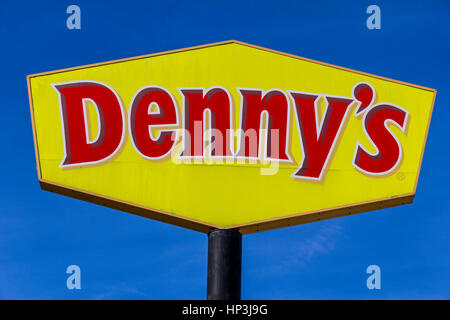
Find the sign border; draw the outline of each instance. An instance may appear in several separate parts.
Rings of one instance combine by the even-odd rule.
[[[29,99],[38,177],[40,187],[44,190],[96,204],[144,217],[200,232],[207,233],[214,229],[237,229],[243,234],[247,234],[313,222],[386,208],[406,204],[412,203],[416,192],[421,167],[435,101],[437,90],[359,71],[322,62],[258,46],[235,40],[224,41],[174,50],[92,64],[27,75],[27,82]],[[289,215],[242,224],[238,224],[224,227],[188,218],[168,212],[147,207],[72,187],[55,183],[42,178],[38,145],[34,115],[34,111],[31,87],[31,79],[35,77],[117,63],[204,48],[223,45],[232,44],[238,44],[273,53],[334,68],[412,87],[433,92],[433,98],[427,126],[417,174],[413,192],[392,197],[384,198],[342,206]]]

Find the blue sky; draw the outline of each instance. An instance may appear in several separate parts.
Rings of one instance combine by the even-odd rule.
[[[1,68],[0,87],[2,111],[0,135],[2,142],[0,200],[0,299],[205,299],[206,292],[207,237],[203,234],[42,191],[37,180],[26,80],[28,74],[99,62],[226,40],[234,39],[313,59],[437,89],[438,91],[416,196],[412,205],[244,236],[243,245],[243,299],[450,299],[450,205],[448,200],[450,173],[446,162],[450,155],[448,126],[449,108],[450,5],[448,1],[247,1],[73,1],[4,1],[0,3]],[[80,265],[82,273],[82,289],[70,291],[66,287],[66,267],[72,264]],[[66,7],[72,3],[81,7],[82,30],[67,30],[66,25]],[[381,30],[367,30],[365,8],[376,3],[381,9]],[[380,265],[382,290],[368,290],[366,268],[372,264]]]

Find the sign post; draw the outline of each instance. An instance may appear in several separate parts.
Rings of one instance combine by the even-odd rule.
[[[215,229],[208,233],[208,260],[207,283],[207,300],[240,300],[241,296],[241,276],[242,254],[242,235],[237,229]]]

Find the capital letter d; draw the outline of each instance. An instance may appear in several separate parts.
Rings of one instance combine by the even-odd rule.
[[[119,148],[123,139],[125,126],[124,125],[124,113],[118,95],[109,87],[103,84],[95,82],[81,81],[83,82],[76,82],[57,84],[53,85],[59,96],[59,101],[61,113],[65,155],[60,167],[68,166],[83,165],[95,163],[109,159]],[[99,132],[95,141],[89,141],[86,128],[88,119],[86,119],[85,104],[87,100],[91,101],[97,109]]]

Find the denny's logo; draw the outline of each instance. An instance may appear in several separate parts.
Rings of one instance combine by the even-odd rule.
[[[235,41],[221,43],[28,76],[39,180],[42,188],[158,220],[205,232],[213,228],[239,228],[243,234],[413,202],[436,90],[363,73]]]
[[[402,145],[387,125],[394,124],[406,135],[409,114],[406,109],[387,102],[373,104],[375,97],[375,90],[370,84],[362,82],[353,86],[352,97],[345,97],[277,89],[264,90],[248,88],[237,88],[241,101],[239,128],[237,135],[238,146],[234,149],[235,129],[233,124],[234,108],[230,92],[224,87],[202,88],[178,88],[182,98],[182,151],[177,155],[181,158],[235,158],[293,162],[289,143],[290,129],[289,120],[291,101],[300,136],[302,155],[299,168],[292,174],[294,178],[321,180],[335,148],[338,148],[339,139],[354,106],[353,116],[363,116],[362,125],[366,136],[376,150],[375,154],[369,151],[357,141],[354,149],[353,166],[362,173],[377,176],[391,173],[398,167],[402,157]],[[171,92],[160,86],[145,86],[137,91],[130,103],[127,124],[126,110],[122,104],[120,94],[106,84],[93,81],[79,81],[52,85],[58,93],[64,144],[64,156],[61,166],[80,166],[104,162],[116,154],[124,142],[127,129],[133,146],[138,154],[149,161],[159,161],[171,153],[177,139],[177,129],[180,125],[177,102]],[[86,110],[87,100],[94,105],[98,116],[98,135],[91,141]],[[319,103],[322,99],[326,102],[323,116],[319,112]],[[156,138],[151,134],[154,127],[160,131]],[[266,115],[266,129],[264,131],[262,117]],[[209,129],[204,123],[209,122]]]

